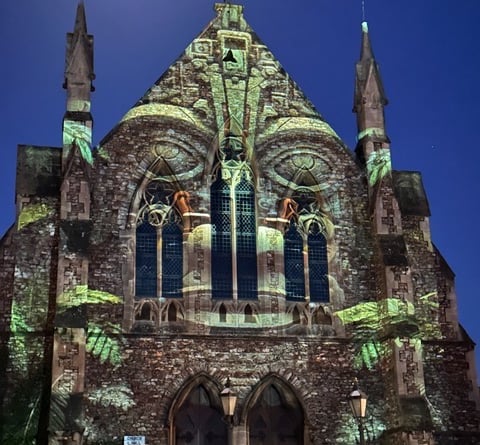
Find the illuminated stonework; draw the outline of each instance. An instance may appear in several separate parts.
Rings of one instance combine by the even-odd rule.
[[[122,445],[125,437],[141,437],[150,445],[218,444],[249,445],[285,443],[292,445],[356,443],[358,428],[345,401],[356,377],[368,397],[366,432],[383,445],[479,444],[478,392],[473,357],[473,343],[458,323],[453,273],[431,241],[428,204],[419,173],[393,171],[383,109],[387,102],[366,24],[362,23],[362,50],[356,69],[354,101],[358,138],[355,154],[350,151],[248,25],[241,5],[215,4],[216,17],[98,145],[92,150],[93,37],[87,33],[84,5],[79,3],[74,32],[68,34],[65,74],[67,97],[62,148],[19,146],[17,185],[17,220],[0,242],[0,327],[2,334],[2,444]],[[238,398],[233,418],[225,422],[219,395],[228,382]]]

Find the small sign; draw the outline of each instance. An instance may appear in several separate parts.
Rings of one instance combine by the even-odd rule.
[[[145,436],[124,436],[124,445],[145,445]]]

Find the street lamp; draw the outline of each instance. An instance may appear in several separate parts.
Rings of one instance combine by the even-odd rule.
[[[225,416],[229,418],[233,423],[233,415],[234,415],[237,398],[237,395],[231,390],[230,385],[230,380],[228,377],[225,387],[221,392],[220,395]]]
[[[228,423],[228,444],[231,445],[233,442],[233,435],[234,417],[236,403],[237,399],[237,395],[231,390],[230,385],[230,380],[228,377],[227,379],[225,387],[221,392],[220,395],[227,425]]]
[[[366,416],[367,399],[367,395],[363,391],[358,388],[358,383],[359,382],[355,381],[355,388],[350,394],[348,398],[348,402],[351,409],[353,415],[357,422],[359,431],[360,439],[360,445],[365,445],[365,441],[363,425],[363,421]]]

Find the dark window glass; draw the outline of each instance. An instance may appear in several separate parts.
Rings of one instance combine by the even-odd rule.
[[[227,312],[226,308],[224,304],[221,304],[220,308],[219,309],[219,321],[222,322],[226,322],[227,320]]]
[[[227,422],[224,421],[223,416],[219,409],[213,406],[205,388],[200,385],[192,391],[183,403],[175,416],[174,422],[175,426],[175,444],[180,445],[224,445],[228,442],[227,435]]]
[[[253,185],[244,176],[235,189],[236,222],[237,224],[237,255],[238,299],[253,299],[257,298],[257,266],[256,243],[255,193]]]
[[[247,323],[255,323],[255,316],[254,318],[252,307],[251,309],[250,305],[248,305],[245,307],[244,314],[244,321]]]
[[[183,239],[182,232],[178,224],[174,222],[170,222],[163,227],[162,232],[162,296],[166,298],[178,298],[182,296],[183,260]]]
[[[232,261],[231,238],[231,218],[230,189],[227,183],[220,178],[221,174],[219,171],[219,178],[212,184],[211,191],[211,213],[212,235],[212,265],[211,269],[212,283],[212,298],[231,298],[232,294]]]
[[[273,385],[269,385],[251,410],[248,417],[249,429],[249,445],[304,445],[304,420],[302,410],[298,402],[293,394],[289,394],[288,403],[278,390]]]
[[[325,237],[321,232],[317,224],[313,224],[308,235],[308,253],[309,271],[310,275],[309,279],[310,289],[310,300],[314,302],[329,302],[329,296],[328,271],[327,244]]]
[[[305,297],[305,277],[303,251],[303,239],[296,224],[291,222],[284,236],[284,254],[285,272],[286,294],[288,300],[303,300]]]
[[[157,297],[157,232],[155,227],[144,221],[141,225],[137,227],[136,234],[136,297]]]

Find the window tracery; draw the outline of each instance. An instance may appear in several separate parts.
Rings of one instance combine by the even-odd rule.
[[[179,211],[178,201],[185,207],[189,204],[184,195],[179,196],[180,192],[176,192],[171,184],[157,180],[153,180],[148,184],[143,193],[137,220],[136,237],[136,257],[135,294],[137,298],[151,298],[160,296],[166,298],[178,298],[182,296],[183,262],[183,243],[182,220]]]
[[[282,218],[288,220],[284,234],[284,256],[285,288],[287,300],[296,301],[308,300],[312,302],[329,302],[328,264],[327,245],[327,236],[333,233],[333,224],[324,208],[323,202],[314,194],[307,189],[299,188],[293,198],[285,198],[281,203],[279,213]]]
[[[222,147],[219,152],[219,162],[214,173],[214,178],[211,187],[212,267],[212,297],[218,299],[224,298],[245,299],[255,299],[257,295],[257,276],[255,190],[252,173],[244,158],[244,151],[241,139],[229,134],[225,139]]]

